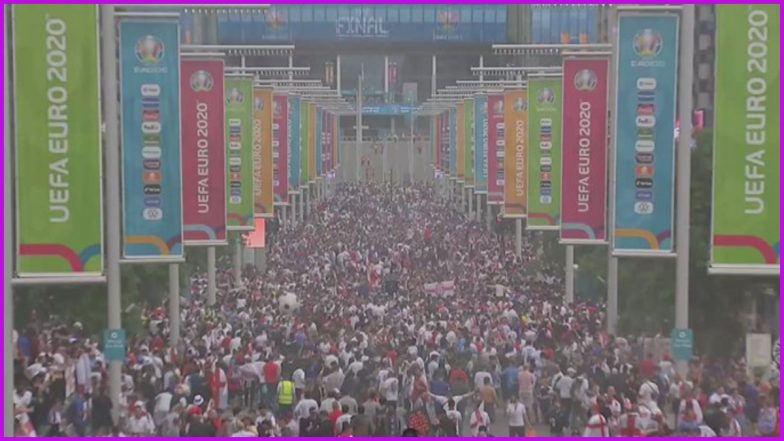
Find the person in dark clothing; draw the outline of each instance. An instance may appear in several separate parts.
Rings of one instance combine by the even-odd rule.
[[[418,433],[417,430],[409,427],[409,428],[404,429],[401,435],[403,437],[418,437]]]
[[[112,406],[112,402],[107,393],[106,389],[102,388],[98,395],[93,398],[92,409],[92,427],[94,432],[101,434],[109,434],[114,425],[111,415]]]
[[[304,437],[313,437],[320,436],[320,430],[321,420],[316,408],[311,408],[308,418],[301,418],[299,425],[299,436]]]
[[[329,418],[329,416],[326,411],[322,411],[319,416],[320,422],[318,428],[317,437],[324,437],[326,438],[334,436],[334,427],[332,422]]]

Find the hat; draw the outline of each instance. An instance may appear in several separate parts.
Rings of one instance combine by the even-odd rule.
[[[193,403],[197,406],[201,406],[204,402],[204,398],[200,395],[196,395],[194,398]]]
[[[144,402],[139,400],[135,402],[134,407],[139,407],[144,408]]]

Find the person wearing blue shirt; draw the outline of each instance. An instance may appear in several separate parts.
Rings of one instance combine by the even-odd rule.
[[[518,379],[519,369],[515,365],[509,364],[502,372],[502,390],[503,398],[508,400],[512,396],[516,396],[518,389]]]
[[[444,380],[442,376],[437,376],[431,383],[430,388],[430,392],[435,395],[444,396],[448,396],[450,389],[448,384]]]

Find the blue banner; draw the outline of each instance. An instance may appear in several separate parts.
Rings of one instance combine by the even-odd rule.
[[[324,134],[323,129],[323,113],[322,109],[317,107],[316,112],[316,122],[315,120],[316,128],[316,134],[315,138],[316,144],[316,177],[322,177],[323,161],[323,138]]]
[[[123,242],[122,251],[123,258],[133,260],[179,260],[183,258],[182,235],[181,161],[180,124],[179,25],[177,21],[127,20],[120,21],[120,73],[122,113],[121,117]]]
[[[613,231],[613,254],[635,256],[670,255],[673,250],[674,152],[674,126],[677,83],[678,17],[670,14],[621,14],[619,18],[616,116],[615,197]]]
[[[289,185],[290,193],[298,194],[300,185],[300,156],[301,152],[300,145],[300,96],[288,95],[288,110],[289,114],[288,119],[288,143],[289,147],[288,156]]]
[[[457,179],[457,155],[456,142],[457,138],[456,115],[456,109],[452,108],[448,112],[449,147],[449,171],[450,177]]]
[[[487,147],[488,131],[487,96],[475,96],[474,103],[475,107],[474,114],[474,123],[475,127],[474,134],[475,138],[474,145],[474,159],[475,175],[474,173],[475,187],[474,192],[478,194],[487,194],[487,155],[488,151]]]

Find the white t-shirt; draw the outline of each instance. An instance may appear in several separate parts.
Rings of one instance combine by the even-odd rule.
[[[155,429],[153,422],[149,415],[145,412],[140,418],[134,415],[129,418],[127,424],[127,431],[132,434],[153,434]]]
[[[171,403],[173,396],[171,393],[163,391],[156,396],[154,409],[157,415],[158,412],[168,412],[170,409]]]
[[[296,420],[309,417],[311,409],[318,409],[318,404],[315,400],[307,398],[302,400],[298,402],[294,409],[294,415]]]
[[[477,388],[481,387],[485,385],[485,378],[488,378],[490,381],[490,386],[494,386],[492,376],[490,373],[484,371],[480,371],[475,373],[474,378],[474,386]]]
[[[511,427],[523,427],[525,424],[525,416],[526,412],[525,405],[520,402],[515,403],[510,403],[507,405],[506,414],[508,418],[508,425]]]
[[[381,386],[381,392],[384,396],[387,401],[398,401],[398,395],[399,391],[398,382],[397,378],[393,377],[385,379]]]
[[[304,389],[306,386],[305,373],[303,369],[298,369],[293,372],[292,376],[292,380],[296,389]]]

